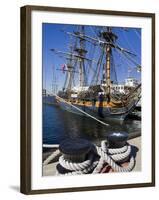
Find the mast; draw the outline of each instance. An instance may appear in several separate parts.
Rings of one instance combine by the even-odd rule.
[[[73,51],[72,45],[71,43],[69,47],[70,49],[71,55],[69,56],[67,65],[69,77],[68,80],[69,80],[68,83],[68,88],[69,92],[70,92],[72,88],[72,84],[73,72],[72,59],[73,59],[72,55]]]
[[[79,68],[80,66],[79,71],[80,71],[79,76],[80,76],[79,79],[80,83],[80,87],[82,87],[84,84],[84,77],[83,70],[84,72],[83,68],[84,60],[83,59],[79,59]],[[80,47],[79,51],[80,49],[79,54],[80,56],[84,56],[83,55],[84,42],[82,38],[80,38]],[[82,26],[81,29],[81,33],[85,32],[84,31],[84,26]]]
[[[79,47],[76,47],[75,50],[78,54],[79,56],[79,83],[80,87],[81,87],[85,86],[86,82],[85,75],[85,65],[84,61],[85,59],[85,55],[87,52],[85,49],[85,40],[84,35],[85,29],[84,31],[84,26],[80,26],[79,28],[79,32],[75,32],[75,33],[79,38]]]
[[[106,93],[109,97],[110,95],[110,64],[111,64],[110,60],[111,52],[111,48],[109,44],[107,45],[106,46],[106,71],[105,69],[106,75],[106,80],[107,86]]]
[[[105,41],[105,45],[104,49],[105,47],[106,57],[105,71],[106,83],[106,95],[109,102],[110,100],[110,93],[111,77],[110,78],[111,74],[110,75],[111,68],[111,60],[112,50],[112,46],[114,49],[114,43],[117,38],[117,36],[112,32],[112,28],[111,27],[107,27],[102,33],[101,31],[101,36]]]
[[[57,77],[55,73],[55,69],[53,65],[52,68],[52,84],[51,85],[52,93],[55,94],[57,93],[57,87],[58,89],[57,82]]]

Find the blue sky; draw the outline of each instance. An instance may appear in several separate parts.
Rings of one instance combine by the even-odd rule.
[[[42,42],[43,66],[43,88],[45,88],[49,91],[51,91],[51,87],[53,79],[56,75],[56,80],[58,85],[58,89],[62,89],[64,82],[66,73],[65,73],[56,69],[60,69],[62,64],[66,63],[66,60],[58,55],[49,50],[53,48],[61,51],[68,52],[69,50],[70,39],[69,35],[64,32],[73,32],[77,27],[76,25],[58,24],[47,23],[43,23],[42,28],[42,36],[43,34]],[[129,50],[133,52],[137,55],[134,59],[139,64],[141,64],[141,29],[131,28],[126,28],[114,27],[113,30],[116,35],[118,35],[117,44],[124,48]],[[141,74],[135,70],[135,64],[123,57],[120,53],[115,51],[114,54],[114,59],[118,82],[123,82],[128,75],[129,68],[131,68],[131,72],[130,75],[140,80]],[[92,35],[90,36],[95,37],[95,31],[96,27],[89,26],[85,26],[85,30],[87,35]],[[87,57],[90,55],[88,53]],[[95,53],[98,55],[98,52]]]

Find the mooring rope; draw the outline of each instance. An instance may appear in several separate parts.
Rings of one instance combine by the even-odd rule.
[[[50,162],[58,156],[62,155],[61,154],[60,150],[58,149],[52,153],[43,163],[43,166],[47,165],[48,163],[49,165],[49,161]]]
[[[72,104],[68,102],[62,98],[55,94],[53,95],[60,99],[64,102],[68,104],[70,106],[71,106],[80,112],[95,120],[102,124],[106,126],[110,126],[110,125],[102,121],[91,115],[84,111]]]
[[[128,159],[131,154],[131,146],[128,144],[127,144],[123,147],[119,149],[111,149],[109,150],[106,145],[102,144],[101,143],[101,147],[96,146],[96,148],[97,152],[100,157],[99,162],[97,166],[94,170],[93,173],[99,173],[101,170],[104,164],[105,163],[109,164],[112,169],[117,172],[131,172],[135,165],[135,160],[133,156],[130,157],[130,161],[128,165],[129,166],[123,167],[116,163],[124,161],[127,159],[128,161]],[[102,141],[103,144],[106,141]]]
[[[82,170],[69,172],[64,174],[62,174],[57,171],[56,170],[56,175],[67,175],[65,176],[70,175],[75,175],[88,174],[89,173],[97,166],[98,162],[99,161],[96,161],[94,162],[88,167]]]
[[[113,171],[118,172],[131,172],[135,165],[135,160],[133,156],[131,156],[131,145],[130,145],[127,143],[124,147],[120,148],[113,148],[115,149],[109,148],[107,147],[107,143],[106,141],[102,141],[101,143],[101,147],[95,146],[96,152],[95,151],[94,154],[89,155],[87,160],[83,162],[77,163],[76,163],[66,160],[65,159],[63,155],[59,157],[59,164],[64,168],[67,170],[72,171],[64,174],[59,174],[61,173],[57,172],[58,175],[68,175],[75,174],[100,173],[102,170],[105,164],[109,165],[112,169]],[[129,161],[128,165],[126,167],[122,166],[121,167],[121,163],[127,162]],[[100,158],[97,161],[97,156],[94,155],[97,153]]]
[[[63,155],[59,158],[59,162],[61,166],[62,166],[66,169],[74,171],[81,171],[87,168],[89,168],[93,161],[93,155],[91,154],[89,158],[87,158],[89,159],[85,161],[80,163],[73,163],[66,160],[65,160]]]

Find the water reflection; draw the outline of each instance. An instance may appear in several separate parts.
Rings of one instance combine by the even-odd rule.
[[[96,143],[98,143],[100,140],[105,139],[106,135],[111,132],[124,131],[128,132],[131,135],[137,132],[141,132],[141,121],[129,120],[124,121],[124,123],[112,121],[110,120],[106,122],[111,126],[105,126],[94,120],[87,117],[84,117],[61,110],[59,107],[44,104],[43,107],[43,143],[54,144],[58,143],[62,140],[69,137],[80,137],[85,138],[92,141]]]

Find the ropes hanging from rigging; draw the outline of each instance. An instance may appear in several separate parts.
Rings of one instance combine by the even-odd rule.
[[[104,49],[99,50],[101,51],[100,56],[97,63],[97,67],[95,69],[93,76],[92,75],[91,85],[96,84],[97,84],[97,83],[99,79],[99,75],[102,64],[102,62],[104,55]]]

